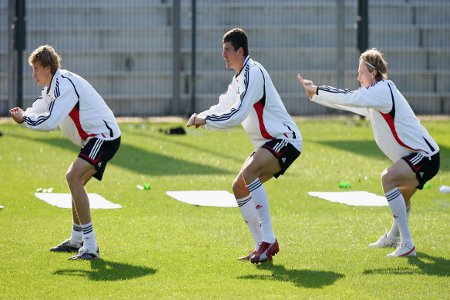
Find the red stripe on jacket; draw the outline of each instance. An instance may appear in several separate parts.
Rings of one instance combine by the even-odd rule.
[[[264,124],[263,115],[264,109],[264,105],[262,100],[261,100],[254,104],[254,108],[257,114],[257,115],[259,122],[259,126],[261,134],[264,138],[269,139],[274,139],[267,131]]]

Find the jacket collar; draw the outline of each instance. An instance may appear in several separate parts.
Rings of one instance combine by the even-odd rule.
[[[47,86],[46,92],[48,95],[53,96],[54,96],[54,93],[55,87],[58,81],[58,79],[60,76],[60,70],[58,69],[52,77],[51,83],[50,84],[48,88]]]
[[[236,74],[235,77],[238,77],[241,73],[242,71],[245,67],[250,61],[251,59],[249,55],[245,58],[245,59],[242,67],[240,71],[238,71],[240,72]]]

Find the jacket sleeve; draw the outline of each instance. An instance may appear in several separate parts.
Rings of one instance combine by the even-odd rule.
[[[390,111],[392,107],[392,101],[385,87],[378,84],[368,88],[361,88],[355,91],[351,91],[347,89],[343,90],[327,86],[319,86],[317,92],[311,99],[312,101],[325,103],[350,108],[371,108],[386,113]]]
[[[48,106],[43,97],[39,97],[33,102],[32,106],[26,109],[24,113],[25,116],[27,116],[33,113],[39,114],[42,113],[48,112]]]
[[[369,115],[369,111],[367,108],[361,107],[352,107],[331,103],[329,103],[323,100],[319,97],[312,97],[315,99],[310,98],[311,100],[312,101],[317,103],[323,106],[329,107],[330,108],[343,110],[352,112],[359,115],[367,117]]]
[[[30,111],[27,109],[24,115],[24,121],[22,124],[23,126],[34,130],[41,131],[48,131],[55,130],[63,121],[74,107],[78,101],[78,97],[74,89],[71,85],[65,85],[60,84],[58,92],[60,92],[59,96],[52,100],[48,106],[48,110],[44,112],[36,112],[32,110]]]
[[[237,98],[236,97],[232,91],[232,87],[231,84],[228,88],[227,92],[219,96],[219,102],[215,105],[211,106],[209,109],[198,114],[199,117],[205,117],[209,115],[216,114],[220,114],[224,113],[228,111],[232,108],[235,103]]]
[[[253,105],[263,97],[264,93],[264,78],[262,73],[258,68],[250,70],[250,72],[244,75],[245,89],[237,93],[231,92],[229,96],[234,98],[234,103],[230,108],[223,112],[208,114],[205,116],[207,128],[215,130],[222,130],[237,126],[245,120],[253,108]]]

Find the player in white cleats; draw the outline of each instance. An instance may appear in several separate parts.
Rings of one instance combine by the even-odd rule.
[[[409,246],[407,243],[402,243],[402,244],[398,246],[394,252],[388,254],[387,257],[415,257],[416,255],[416,253],[414,245],[410,244]]]
[[[369,248],[387,248],[391,247],[396,248],[399,244],[400,240],[399,237],[395,238],[391,238],[385,233],[384,235],[380,237],[377,241],[368,245]]]
[[[311,101],[328,107],[350,111],[366,117],[371,123],[376,143],[380,149],[393,163],[383,171],[381,178],[383,190],[393,217],[393,225],[389,234],[383,236],[376,242],[368,246],[372,248],[384,248],[394,246],[396,241],[391,237],[400,236],[400,245],[395,252],[388,255],[392,257],[415,256],[415,250],[408,222],[408,213],[411,203],[411,198],[417,190],[421,190],[426,182],[430,180],[438,173],[440,165],[439,147],[414,113],[406,99],[397,88],[394,82],[388,79],[388,69],[382,53],[374,48],[366,51],[360,55],[357,80],[361,83],[358,90],[341,89],[324,85],[320,86],[315,85],[311,80],[303,79],[299,73],[297,79],[302,86]]]

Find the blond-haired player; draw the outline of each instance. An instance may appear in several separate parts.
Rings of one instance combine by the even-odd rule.
[[[416,256],[416,252],[408,224],[408,218],[411,205],[411,198],[418,189],[422,189],[425,183],[436,175],[440,165],[439,148],[437,144],[417,118],[407,101],[392,81],[387,79],[388,71],[387,64],[381,52],[374,48],[362,53],[359,60],[358,73],[359,89],[355,91],[345,90],[327,86],[316,86],[312,81],[303,79],[301,75],[297,75],[297,81],[302,85],[311,101],[330,107],[350,111],[367,117],[371,122],[376,143],[382,152],[394,163],[382,172],[381,180],[383,189],[393,216],[393,223],[391,229],[388,233],[381,236],[379,240],[368,246],[376,248],[396,247],[396,250],[387,256],[392,257]]]
[[[78,252],[70,259],[95,259],[99,257],[99,250],[96,240],[91,218],[89,201],[85,186],[92,177],[101,180],[107,163],[115,154],[119,148],[121,132],[113,113],[99,94],[87,81],[78,75],[67,70],[62,70],[60,64],[61,58],[51,46],[43,45],[34,50],[29,58],[29,63],[33,70],[33,78],[39,86],[43,87],[41,94],[35,101],[31,107],[25,110],[19,107],[10,108],[10,114],[13,119],[24,127],[34,130],[43,131],[55,130],[59,125],[64,135],[82,149],[75,160],[70,166],[66,174],[66,178],[72,197],[72,217],[73,221],[71,237],[50,250],[56,252]]]

